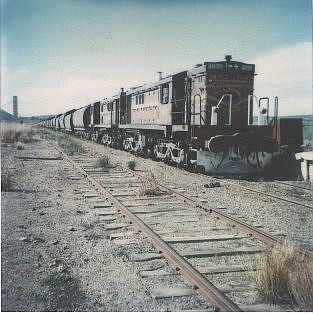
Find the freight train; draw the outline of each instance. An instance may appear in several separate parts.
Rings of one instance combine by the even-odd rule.
[[[245,174],[261,172],[270,164],[274,155],[278,154],[282,145],[300,146],[302,142],[302,119],[283,119],[278,117],[278,97],[274,101],[274,115],[270,118],[270,99],[266,97],[257,98],[254,94],[255,65],[234,61],[228,54],[223,61],[198,64],[192,68],[166,77],[160,76],[158,81],[127,89],[122,88],[118,94],[87,105],[78,109],[68,111],[41,122],[42,126],[69,133],[136,154],[184,167],[203,173],[232,174]]]

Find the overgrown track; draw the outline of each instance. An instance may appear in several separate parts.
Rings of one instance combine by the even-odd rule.
[[[206,275],[219,273],[230,274],[238,272],[252,271],[251,265],[227,265],[219,267],[221,263],[217,261],[215,269],[208,267],[199,266],[199,259],[207,257],[230,256],[240,255],[244,258],[251,255],[256,255],[266,250],[266,246],[271,246],[282,241],[278,238],[227,215],[217,209],[211,208],[189,197],[178,191],[159,184],[157,186],[161,192],[156,196],[146,197],[138,197],[137,190],[145,178],[141,175],[123,168],[119,171],[111,168],[107,173],[93,167],[94,159],[86,155],[71,158],[62,152],[58,147],[54,146],[74,168],[85,177],[103,200],[107,202],[131,224],[139,231],[149,238],[157,250],[157,253],[147,253],[137,259],[143,261],[165,257],[186,280],[218,310],[227,311],[241,311],[240,307],[229,297],[223,292],[240,292],[249,289],[249,285],[242,285],[230,284],[227,289],[218,287],[221,285],[209,281]],[[196,211],[205,211],[208,215],[201,221],[194,220]],[[198,248],[201,243],[212,247],[209,249]],[[175,215],[179,218],[173,224],[171,220]],[[184,246],[194,245],[191,250],[186,250]],[[302,252],[298,253],[308,258],[312,257]],[[153,275],[153,272],[146,272],[147,276]],[[192,263],[185,259],[195,259]],[[232,279],[226,281],[228,284]],[[203,231],[199,235],[199,230]],[[213,246],[218,243],[217,247]]]

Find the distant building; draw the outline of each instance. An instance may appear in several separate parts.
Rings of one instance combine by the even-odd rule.
[[[1,122],[10,123],[19,123],[19,119],[13,115],[9,113],[4,110],[0,109],[0,122],[3,123]]]

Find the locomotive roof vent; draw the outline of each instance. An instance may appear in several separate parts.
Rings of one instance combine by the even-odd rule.
[[[225,59],[227,62],[231,61],[232,57],[231,55],[227,55],[226,54]]]

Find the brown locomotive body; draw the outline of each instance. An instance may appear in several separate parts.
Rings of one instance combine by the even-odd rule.
[[[275,97],[274,115],[270,120],[269,115],[270,100],[266,97],[257,98],[254,94],[254,87],[255,65],[232,61],[231,56],[226,56],[224,61],[216,62],[207,62],[198,65],[191,69],[174,74],[151,83],[121,91],[118,95],[98,101],[91,105],[86,106],[85,113],[80,115],[90,122],[88,128],[85,123],[77,121],[77,128],[74,122],[71,132],[83,134],[94,140],[113,147],[119,148],[181,166],[192,168],[202,172],[234,174],[250,173],[263,171],[265,167],[271,163],[273,155],[279,151],[279,145],[290,144],[298,146],[302,144],[301,123],[294,124],[295,121],[278,118],[278,98]],[[81,125],[85,125],[85,129],[82,133]],[[293,125],[292,132],[289,126]]]

